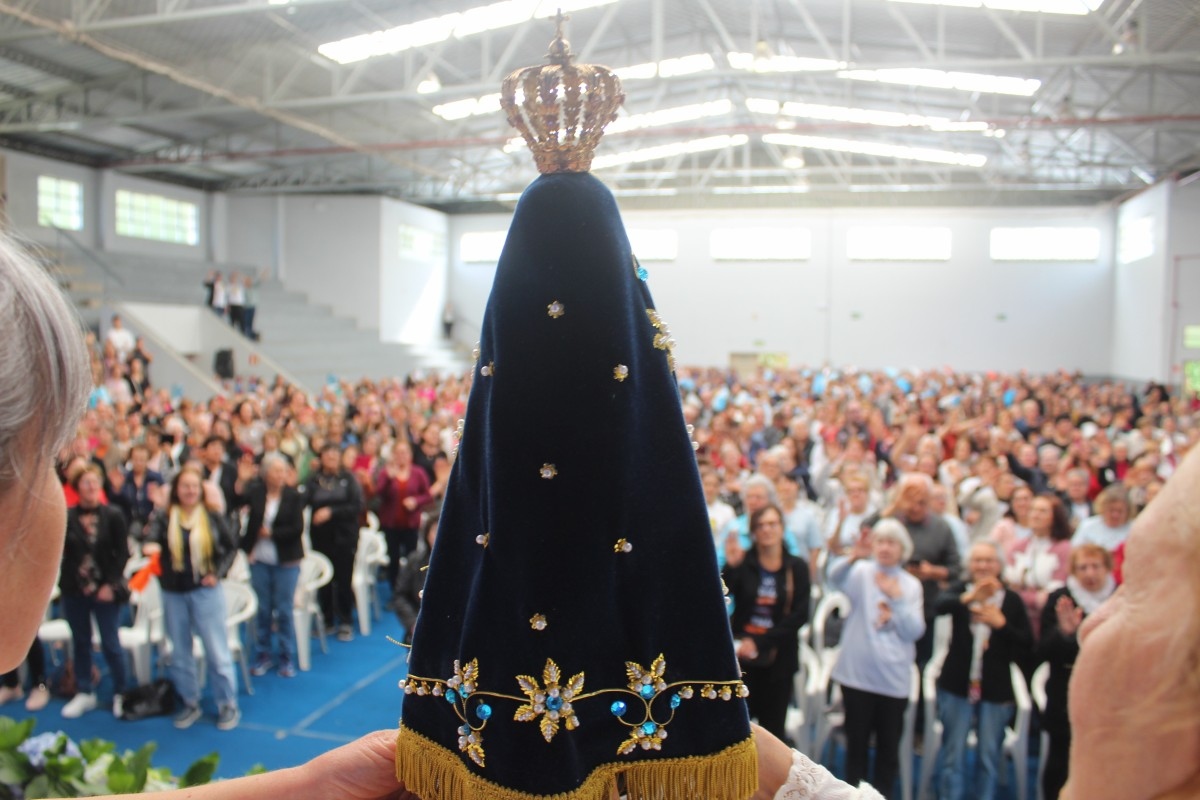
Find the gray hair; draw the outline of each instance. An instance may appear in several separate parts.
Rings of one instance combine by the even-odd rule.
[[[757,486],[765,488],[768,493],[769,503],[772,505],[778,505],[778,498],[775,485],[770,479],[763,475],[757,473],[752,475],[743,482],[741,493],[743,501],[745,500],[748,490],[753,487]]]
[[[47,273],[8,236],[0,235],[0,354],[0,491],[7,491],[6,484],[41,466],[68,442],[73,435],[91,389],[90,367],[79,317]],[[31,442],[36,448],[32,454],[23,451],[23,442]]]
[[[901,561],[906,562],[910,560],[914,550],[914,546],[911,537],[903,524],[895,518],[887,517],[880,520],[872,527],[871,539],[885,539],[893,541],[900,545],[902,552]]]
[[[260,466],[261,472],[264,477],[270,468],[277,464],[283,465],[286,469],[290,465],[287,459],[279,453],[275,452],[270,452],[263,455]]]

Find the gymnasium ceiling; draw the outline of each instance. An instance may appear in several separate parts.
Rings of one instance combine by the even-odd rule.
[[[1063,204],[1104,202],[1173,175],[1200,171],[1200,0],[937,0],[698,0],[562,0],[571,18],[566,32],[578,59],[626,70],[624,119],[640,126],[606,135],[598,154],[618,164],[595,170],[628,206]],[[481,12],[479,0],[0,0],[0,146],[199,188],[237,193],[378,193],[453,212],[504,207],[536,174],[525,148],[505,151],[512,133],[491,97],[509,71],[541,62],[554,32],[552,0],[510,0]],[[321,45],[376,32],[375,50],[390,51],[344,64],[353,47]],[[1037,5],[1080,14],[1027,10]]]

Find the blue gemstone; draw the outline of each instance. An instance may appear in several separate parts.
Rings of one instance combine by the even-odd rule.
[[[645,281],[648,279],[648,271],[643,267],[639,266],[637,269],[637,275],[640,280]]]
[[[614,701],[610,707],[611,713],[615,716],[621,717],[626,713],[627,709],[626,703],[622,701]]]
[[[672,694],[670,701],[670,707],[673,709],[678,708],[681,702],[681,697],[677,694]]]
[[[654,697],[655,693],[655,689],[653,685],[649,684],[643,684],[639,691],[642,698],[648,700]]]
[[[487,704],[482,702],[475,710],[476,716],[481,720],[487,720],[492,715],[492,708]]]
[[[445,699],[452,704],[455,703],[458,697],[456,691],[452,689],[446,691],[445,695]]]
[[[657,730],[657,724],[651,721],[649,721],[642,724],[642,732],[647,736],[653,736]]]
[[[545,704],[546,708],[551,711],[559,711],[563,705],[563,701],[561,697],[551,696],[546,699]]]

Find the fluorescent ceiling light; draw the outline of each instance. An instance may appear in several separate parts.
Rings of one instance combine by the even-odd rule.
[[[889,127],[919,127],[941,132],[987,132],[991,126],[985,121],[956,121],[945,118],[898,112],[794,102],[780,103],[776,100],[751,98],[746,100],[746,106],[751,112],[772,115],[783,115],[793,117]]]
[[[1092,11],[1098,10],[1104,0],[891,0],[904,3],[971,8],[986,8],[996,10],[1049,13],[1073,15],[1085,15]]]
[[[713,194],[726,195],[756,195],[779,194],[801,194],[809,192],[809,186],[805,185],[748,185],[746,186],[716,186],[711,189]]]
[[[769,56],[760,56],[753,53],[737,52],[728,52],[727,58],[731,68],[759,73],[778,73],[839,70],[846,67],[845,62],[825,59],[777,55]]]
[[[710,54],[700,53],[667,59],[657,62],[648,62],[620,68],[616,68],[612,71],[623,81],[652,79],[656,77],[677,77],[712,70],[717,65]]]
[[[664,109],[657,111],[620,117],[606,127],[606,133],[616,133],[683,123],[710,117],[726,115],[733,111],[733,102],[727,99]]]
[[[592,169],[597,170],[626,164],[665,159],[680,155],[727,149],[744,145],[748,142],[748,136],[741,134],[736,135],[723,135],[672,143],[630,151],[602,155],[595,158],[592,163]]]
[[[417,90],[418,94],[427,94],[439,92],[442,87],[441,83],[436,74],[431,72],[429,75],[418,83]]]
[[[963,91],[1004,94],[1029,97],[1040,88],[1041,80],[963,72],[949,72],[941,70],[924,68],[896,68],[871,70],[847,70],[836,73],[840,78],[921,87],[951,89]]]
[[[452,37],[459,38],[513,26],[535,18],[553,17],[561,9],[563,13],[611,4],[617,0],[505,0],[500,2],[422,20],[388,29],[325,43],[318,47],[319,53],[341,64],[353,63],[373,57],[398,53],[407,50],[445,41]]]
[[[929,148],[923,148],[872,142],[792,134],[767,134],[762,137],[765,143],[786,146],[799,147],[899,159],[939,163],[957,166],[982,167],[987,163],[987,157],[983,155],[965,153]]]
[[[472,98],[436,105],[432,110],[434,114],[448,121],[460,120],[469,117],[496,112],[500,110],[500,93],[494,93],[477,98]]]

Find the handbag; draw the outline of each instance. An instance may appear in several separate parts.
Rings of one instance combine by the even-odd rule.
[[[176,698],[174,686],[169,679],[161,678],[149,684],[138,687],[122,694],[119,718],[128,721],[136,721],[149,717],[173,714],[176,707]]]
[[[768,667],[773,665],[778,657],[779,647],[775,646],[769,648],[759,649],[758,654],[754,659],[739,657],[739,663],[745,667]],[[786,577],[785,582],[785,599],[783,616],[789,616],[793,608],[795,589],[794,583],[795,581],[793,571],[785,560]]]

